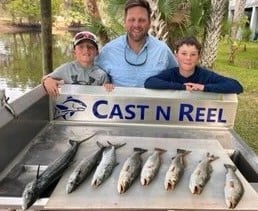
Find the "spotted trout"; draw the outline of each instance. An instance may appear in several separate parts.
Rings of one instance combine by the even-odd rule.
[[[148,158],[143,166],[142,171],[141,169],[141,173],[140,180],[142,185],[147,185],[151,182],[158,172],[161,164],[161,154],[162,154],[167,151],[166,150],[158,148],[155,148],[153,152]]]
[[[235,208],[239,202],[244,192],[244,189],[242,183],[239,178],[236,174],[235,171],[236,171],[236,167],[232,165],[228,164],[224,164],[224,165],[226,169],[226,174],[224,191],[225,199],[226,204],[228,208]]]
[[[94,152],[80,161],[80,162],[74,169],[69,177],[66,187],[66,191],[68,194],[74,191],[89,175],[97,165],[101,159],[102,153],[106,146],[105,146],[99,142],[96,142],[99,148]]]
[[[22,209],[25,210],[32,206],[34,203],[47,188],[62,176],[63,173],[69,165],[70,163],[73,159],[77,151],[80,144],[88,140],[94,136],[96,135],[94,134],[79,142],[73,140],[69,140],[70,148],[69,148],[59,157],[53,162],[39,175],[39,168],[38,170],[36,178],[30,182],[26,185],[22,195]]]
[[[147,151],[146,149],[138,148],[134,148],[134,152],[128,157],[124,163],[122,168],[120,172],[117,187],[118,193],[122,193],[126,192],[133,182],[137,177],[140,174],[142,166],[142,161],[141,154],[142,154]]]
[[[184,173],[185,166],[184,157],[191,152],[183,149],[177,149],[177,153],[175,157],[173,157],[170,165],[166,173],[165,178],[164,185],[166,190],[174,190],[176,185],[180,180]]]
[[[115,145],[109,142],[110,147],[105,149],[103,152],[103,154],[100,162],[93,176],[93,178],[91,184],[93,186],[97,187],[100,185],[112,174],[114,167],[118,165],[117,161],[116,160],[116,149],[117,149],[125,145],[127,143],[119,144]]]
[[[206,184],[210,178],[211,174],[213,170],[211,165],[210,163],[215,160],[219,158],[209,153],[207,153],[205,158],[199,162],[199,163],[191,175],[190,180],[189,187],[192,193],[195,194],[201,194],[202,191]]]

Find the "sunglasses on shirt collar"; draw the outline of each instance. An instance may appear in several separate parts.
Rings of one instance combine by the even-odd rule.
[[[126,62],[130,65],[135,66],[141,66],[145,64],[147,60],[148,56],[147,45],[143,50],[139,56],[137,56],[137,59],[130,58],[129,54],[129,50],[128,47],[125,47],[124,52],[124,58]]]

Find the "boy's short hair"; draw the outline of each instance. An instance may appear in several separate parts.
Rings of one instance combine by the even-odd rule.
[[[75,46],[79,44],[81,42],[85,40],[86,40],[90,41],[98,50],[97,40],[96,35],[91,32],[87,31],[83,31],[78,33],[74,36],[73,41],[73,46],[75,49]]]
[[[201,52],[202,47],[200,43],[194,36],[189,36],[191,37],[186,37],[179,40],[175,42],[175,52],[177,53],[180,47],[185,44],[188,45],[195,46],[197,48],[199,55]]]
[[[150,7],[149,2],[146,0],[127,0],[125,4],[124,13],[125,11],[125,16],[126,16],[128,9],[132,8],[133,7],[139,6],[145,8],[147,10],[149,18],[150,18],[152,11]]]

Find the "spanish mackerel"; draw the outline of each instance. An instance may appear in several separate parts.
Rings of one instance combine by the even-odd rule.
[[[239,202],[242,197],[243,193],[244,193],[244,189],[241,181],[238,177],[235,172],[237,168],[235,166],[228,164],[224,164],[225,167],[227,171],[226,174],[225,184],[224,189],[225,201],[228,208],[235,208]]]
[[[87,177],[92,171],[95,166],[97,166],[97,165],[101,159],[102,153],[106,146],[105,146],[99,142],[96,142],[99,148],[94,152],[88,156],[81,160],[81,161],[74,169],[69,177],[66,187],[66,191],[68,194],[75,190]]]
[[[147,185],[151,182],[158,172],[161,164],[161,154],[162,154],[167,151],[166,150],[158,148],[155,148],[153,152],[148,158],[143,166],[142,171],[141,169],[141,173],[140,180],[142,185]]]
[[[22,195],[22,209],[25,210],[29,208],[51,184],[60,178],[70,163],[73,159],[77,151],[80,144],[88,140],[97,134],[94,134],[79,142],[73,140],[69,140],[70,148],[69,148],[59,157],[51,164],[39,175],[39,168],[38,170],[36,178],[32,181],[26,185]]]
[[[177,153],[175,157],[173,157],[170,165],[166,173],[165,178],[164,185],[166,190],[174,190],[176,185],[180,180],[184,173],[185,166],[184,157],[191,152],[183,149],[177,149]]]
[[[124,163],[122,168],[120,172],[119,178],[118,180],[117,189],[119,193],[123,193],[126,192],[133,182],[141,172],[142,162],[141,154],[147,151],[146,149],[138,148],[134,148],[134,152],[128,157]]]
[[[208,152],[206,155],[206,157],[202,160],[200,162],[195,169],[191,175],[190,180],[189,187],[192,193],[195,194],[201,194],[202,191],[204,187],[210,178],[211,174],[213,170],[211,165],[210,163],[215,160],[219,158],[219,157],[213,155]]]
[[[109,142],[107,143],[111,146],[110,147],[104,150],[103,153],[101,160],[95,172],[92,180],[91,185],[96,187],[100,185],[112,174],[114,167],[118,165],[117,161],[116,160],[116,154],[115,150],[125,145],[127,143],[119,144],[115,145]]]

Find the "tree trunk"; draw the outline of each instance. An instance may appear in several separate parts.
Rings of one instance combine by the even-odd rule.
[[[161,19],[161,14],[158,8],[158,0],[148,0],[149,3],[151,8],[152,8],[151,21],[151,27],[149,31],[150,35],[151,34],[160,40],[166,42],[168,38],[167,25],[165,24],[164,20]]]
[[[97,4],[97,1],[95,0],[85,0],[84,2],[87,13],[88,13],[92,20],[93,21],[100,24],[97,25],[102,26],[103,26],[102,21]],[[105,30],[101,30],[100,28],[99,32],[98,36],[99,36],[101,43],[107,43],[109,41],[109,37]]]
[[[241,19],[243,18],[244,14],[245,7],[246,1],[247,0],[236,0],[235,3],[235,8],[234,13],[232,26],[231,31],[231,37],[233,40],[237,39],[237,34],[240,27]]]
[[[218,45],[221,33],[221,30],[223,18],[225,14],[225,8],[228,2],[227,0],[211,0],[211,13],[206,25],[207,25],[205,29],[205,34],[203,44],[203,49],[201,53],[201,60],[200,62],[202,66],[204,66],[208,68],[212,68],[217,55],[217,53]]]
[[[43,73],[44,75],[49,73],[52,72],[53,68],[52,48],[52,25],[51,6],[51,0],[47,1],[43,0],[40,0],[41,14],[41,21],[42,41],[42,51],[43,69]]]

